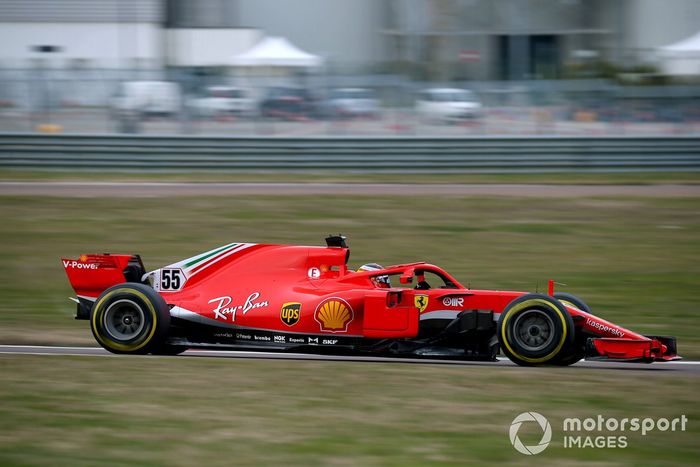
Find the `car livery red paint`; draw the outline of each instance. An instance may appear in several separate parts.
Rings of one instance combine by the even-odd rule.
[[[231,243],[147,273],[139,255],[84,255],[77,259],[63,259],[64,268],[77,295],[77,318],[90,320],[93,335],[103,348],[116,353],[176,354],[192,347],[219,348],[249,348],[319,352],[354,352],[398,356],[485,360],[495,360],[499,351],[520,365],[568,365],[585,358],[648,362],[678,359],[675,338],[666,336],[644,336],[595,316],[579,297],[555,292],[552,280],[547,294],[468,289],[438,266],[421,262],[396,265],[376,270],[354,272],[347,267],[350,252],[344,236],[329,236],[326,247],[243,243]]]

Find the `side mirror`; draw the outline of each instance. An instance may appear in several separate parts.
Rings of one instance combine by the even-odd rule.
[[[400,277],[400,283],[403,284],[411,284],[413,280],[414,272],[413,268],[409,270],[405,271]]]

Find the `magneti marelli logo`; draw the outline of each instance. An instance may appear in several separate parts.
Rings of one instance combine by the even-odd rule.
[[[518,415],[512,422],[509,431],[509,435],[511,443],[516,450],[521,453],[527,455],[535,455],[540,453],[546,449],[550,443],[552,436],[552,430],[549,422],[544,416],[536,412],[525,412]],[[524,422],[536,422],[542,430],[543,434],[538,444],[529,446],[524,445],[518,436],[518,432]]]

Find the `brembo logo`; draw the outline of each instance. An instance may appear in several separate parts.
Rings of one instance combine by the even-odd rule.
[[[602,332],[612,334],[619,337],[624,337],[625,333],[617,329],[603,324],[595,321],[587,317],[585,324]]]
[[[90,269],[94,270],[98,269],[98,265],[95,263],[83,263],[75,260],[71,261],[68,261],[64,260],[63,262],[64,268]]]

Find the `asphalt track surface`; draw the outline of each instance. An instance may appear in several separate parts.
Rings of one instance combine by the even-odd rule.
[[[429,358],[390,358],[369,356],[305,354],[286,352],[253,351],[235,350],[215,350],[191,349],[178,356],[132,356],[112,354],[99,347],[69,347],[47,346],[9,345],[0,345],[0,355],[80,356],[126,358],[211,358],[261,360],[314,361],[339,362],[363,362],[387,364],[434,364],[454,366],[514,368],[518,366],[506,359],[501,358],[496,362],[483,362],[433,359]],[[660,362],[649,364],[591,361],[581,361],[570,368],[580,368],[610,370],[638,370],[654,372],[679,372],[689,374],[700,375],[700,362],[696,361]]]
[[[111,197],[140,197],[282,195],[353,195],[376,196],[389,195],[418,196],[422,195],[471,196],[549,197],[564,198],[607,196],[638,197],[700,197],[700,184],[609,185],[559,184],[409,184],[395,183],[256,183],[126,182],[47,181],[1,181],[0,186],[0,196]]]

